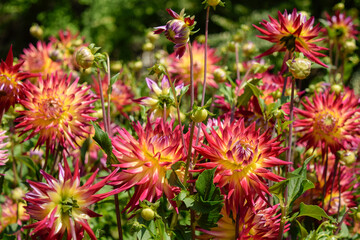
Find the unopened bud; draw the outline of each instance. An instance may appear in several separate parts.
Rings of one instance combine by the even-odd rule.
[[[63,55],[60,51],[56,49],[56,50],[51,51],[49,55],[50,59],[56,62],[58,62],[62,61]]]
[[[82,47],[78,49],[75,56],[76,60],[76,63],[81,67],[85,69],[91,67],[94,62],[94,56],[90,49],[87,47]]]
[[[338,84],[333,84],[331,87],[331,92],[335,92],[336,95],[339,95],[340,94],[342,90],[342,86]]]
[[[207,118],[208,114],[207,110],[205,109],[198,109],[194,111],[191,115],[191,120],[192,120],[196,123],[202,122]]]
[[[226,75],[227,75],[225,70],[221,68],[216,68],[218,69],[215,69],[213,76],[214,76],[214,80],[217,82],[224,82],[226,79]]]
[[[245,56],[248,57],[256,51],[256,47],[254,43],[252,42],[249,42],[245,43],[242,47],[242,51]]]
[[[356,49],[357,48],[355,39],[351,39],[346,41],[345,42],[343,45],[344,51],[347,53],[353,53]]]
[[[37,24],[35,24],[31,26],[29,32],[30,30],[30,34],[34,37],[38,39],[42,39],[43,33],[43,29]]]
[[[197,42],[201,43],[201,44],[205,43],[205,35],[202,34],[202,35],[197,36],[196,38]]]
[[[235,48],[236,43],[233,41],[232,41],[228,43],[228,51],[233,52],[235,52],[236,46]]]
[[[333,8],[334,11],[342,11],[345,7],[344,3],[340,2],[340,3],[335,4]]]
[[[11,195],[12,193],[12,198],[17,201],[22,199],[25,195],[25,192],[20,188],[19,187],[15,188],[13,191],[12,189]]]
[[[143,46],[143,48],[142,46],[143,51],[148,51],[149,52],[153,50],[154,50],[155,47],[153,43],[149,42],[146,42]]]
[[[311,181],[311,182],[315,184],[315,182],[316,184],[318,180],[315,173],[307,173],[307,179]]]
[[[350,166],[354,164],[356,160],[356,158],[355,153],[351,151],[340,151],[340,161],[344,162],[346,166]]]
[[[222,1],[219,0],[208,0],[207,2],[209,6],[215,7],[216,6]]]
[[[141,215],[141,216],[144,220],[149,221],[153,220],[155,216],[155,212],[150,208],[144,208],[143,210],[142,208]]]
[[[147,33],[146,38],[152,43],[153,43],[157,40],[159,39],[159,35],[154,33],[154,32],[151,31]]]
[[[299,79],[304,79],[310,75],[311,69],[311,61],[305,58],[296,58],[293,60],[288,60],[287,63],[289,67],[289,71],[290,71],[294,78]]]
[[[142,69],[143,65],[142,61],[136,61],[135,63],[134,61],[133,68],[135,71],[140,71]]]

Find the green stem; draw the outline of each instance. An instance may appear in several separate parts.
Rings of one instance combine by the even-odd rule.
[[[114,197],[115,210],[116,210],[117,226],[118,230],[119,238],[121,240],[123,239],[123,235],[122,230],[120,213],[119,202],[118,194],[115,194]]]
[[[189,144],[188,149],[188,153],[186,162],[185,167],[185,171],[183,184],[186,186],[187,186],[188,174],[191,162],[192,150],[192,146],[194,131],[196,123],[192,121],[191,125],[190,134]]]
[[[107,119],[107,115],[105,110],[105,106],[103,92],[102,83],[100,73],[100,69],[97,70],[98,74],[98,78],[97,78],[99,86],[100,94],[98,95],[100,95],[102,110],[104,126],[105,132],[108,132],[107,123],[108,122]]]
[[[322,197],[322,205],[324,210],[325,210],[324,201],[325,201],[327,180],[328,161],[328,147],[329,146],[325,145],[325,167],[323,175],[324,183]],[[324,163],[324,158],[323,160],[323,165]],[[330,200],[331,202],[331,199]]]
[[[189,42],[187,45],[189,50],[190,60],[190,80],[191,96],[191,103],[190,110],[192,110],[194,102],[194,82],[193,65],[193,55],[191,43]],[[173,97],[176,98],[176,95]]]
[[[111,135],[111,126],[110,128],[111,122],[110,108],[111,96],[110,90],[111,80],[110,65],[110,61],[109,56],[106,52],[105,54],[107,59],[107,72],[108,88],[107,92],[108,96],[107,114],[107,118],[108,130],[109,138]]]

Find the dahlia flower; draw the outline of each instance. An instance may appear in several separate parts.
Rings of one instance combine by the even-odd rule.
[[[240,199],[240,202],[245,202],[242,200],[247,200],[249,204],[254,204],[254,198],[256,193],[265,200],[264,192],[269,194],[268,187],[265,182],[265,179],[279,182],[285,179],[273,173],[267,168],[286,164],[291,164],[275,157],[285,151],[285,148],[281,147],[277,138],[272,139],[269,130],[262,134],[255,130],[255,123],[251,124],[249,127],[245,128],[243,119],[235,121],[231,123],[230,117],[226,117],[223,122],[217,121],[213,121],[208,133],[205,124],[202,125],[202,130],[209,145],[196,146],[195,148],[204,158],[209,160],[209,162],[201,163],[197,164],[196,168],[204,167],[209,169],[217,167],[213,183],[217,183],[219,187],[225,189],[228,198]]]
[[[20,135],[33,130],[24,141],[25,141],[39,134],[39,138],[35,147],[39,147],[46,142],[46,148],[53,151],[58,142],[65,150],[69,145],[74,148],[77,144],[77,140],[85,137],[84,133],[89,133],[86,129],[90,121],[96,119],[88,115],[93,112],[92,107],[93,100],[91,95],[87,92],[91,86],[78,86],[78,79],[71,83],[71,75],[62,77],[61,78],[56,75],[52,75],[44,79],[40,78],[37,87],[28,81],[26,85],[27,89],[25,92],[26,98],[20,102],[28,109],[20,112],[21,116],[16,121],[20,123],[15,127],[22,133]]]
[[[89,225],[87,220],[93,217],[97,217],[101,216],[88,208],[89,206],[110,196],[119,192],[118,190],[113,190],[107,193],[96,194],[118,170],[117,169],[97,183],[93,184],[98,170],[96,170],[88,180],[80,187],[80,178],[78,165],[78,161],[75,166],[74,173],[72,174],[66,159],[64,159],[64,167],[59,163],[59,179],[56,179],[42,170],[40,172],[46,180],[46,183],[27,180],[28,183],[33,190],[27,193],[24,199],[26,200],[28,205],[25,208],[30,217],[39,221],[32,224],[25,226],[25,228],[35,228],[30,234],[43,239],[62,239],[65,233],[67,234],[67,239],[82,239],[84,235],[84,230],[88,233],[91,239],[96,239],[95,235]]]
[[[169,63],[170,61],[169,71],[177,80],[185,84],[185,85],[190,84],[190,55],[189,51],[186,51],[181,59],[176,58],[176,54],[174,53],[169,56]],[[192,46],[193,57],[194,77],[194,86],[197,86],[199,83],[202,84],[204,75],[204,57],[205,45],[199,44],[195,41]],[[207,65],[207,83],[209,87],[213,87],[218,88],[218,86],[214,79],[213,75],[215,70],[220,67],[214,65],[221,59],[214,54],[216,50],[208,47],[207,54],[208,52]]]
[[[129,86],[125,85],[119,78],[112,86],[112,92],[110,97],[111,103],[112,103],[116,106],[117,111],[126,116],[126,112],[129,112],[134,109],[133,105],[132,107],[134,94],[132,92]],[[107,76],[105,76],[101,82],[102,84],[102,88],[103,92],[102,93],[105,99],[106,101],[108,97],[107,90],[108,92],[108,83]],[[93,87],[97,95],[100,96],[100,88],[97,80],[95,78],[94,81]]]
[[[140,104],[151,107],[150,108],[149,112],[152,113],[152,117],[155,119],[159,117],[164,117],[164,111],[166,108],[166,117],[171,116],[169,117],[175,118],[176,114],[176,109],[174,105],[174,97],[171,90],[169,80],[165,74],[161,82],[161,87],[159,87],[157,83],[150,78],[146,78],[146,82],[151,92],[149,97],[144,97],[137,100]],[[180,84],[175,87],[177,97],[180,93],[182,88],[183,88],[184,84]]]
[[[297,52],[301,52],[312,61],[327,68],[325,64],[320,61],[318,57],[322,57],[327,56],[317,51],[323,50],[327,50],[327,48],[317,46],[315,43],[324,39],[315,39],[318,35],[321,29],[320,25],[313,26],[314,22],[314,16],[307,20],[305,16],[298,12],[295,8],[291,14],[288,14],[286,9],[282,15],[279,10],[278,15],[279,21],[269,16],[270,22],[264,20],[260,24],[266,29],[263,29],[255,25],[252,25],[264,35],[257,36],[261,38],[276,44],[275,45],[257,57],[259,58],[271,54],[275,52],[284,51],[291,53],[295,51]],[[285,58],[286,61],[290,55],[287,55]]]
[[[240,214],[239,226],[238,230],[239,234],[236,240],[269,240],[278,238],[281,214],[277,214],[278,210],[278,205],[268,207],[267,203],[262,198],[256,198],[254,209],[247,207],[240,208],[240,211],[237,211],[228,205],[226,203],[220,213],[224,216],[217,223],[218,226],[210,229],[211,230],[198,229],[205,234],[198,237],[201,239],[226,240],[231,239],[235,239],[236,227],[236,215]],[[288,231],[290,225],[286,225],[284,232]]]
[[[167,39],[174,43],[175,43],[174,49],[177,58],[181,58],[184,54],[186,49],[186,45],[190,38],[191,32],[195,25],[194,17],[186,17],[183,10],[180,15],[168,8],[167,11],[174,19],[167,22],[167,24],[163,26],[156,27],[154,33],[157,34],[164,32]]]
[[[25,213],[25,209],[24,208],[25,204],[21,202],[17,203],[13,201],[13,200],[6,196],[5,195],[5,200],[3,204],[0,205],[0,211],[1,215],[0,216],[0,234],[8,225],[18,223],[16,224],[22,225],[22,221],[26,221],[29,220],[29,215]]]
[[[29,49],[24,49],[24,54],[20,56],[22,61],[25,61],[21,68],[22,70],[30,73],[34,73],[39,74],[44,78],[49,75],[57,71],[61,72],[61,63],[54,61],[50,58],[50,53],[54,52],[54,49],[51,43],[47,44],[38,40],[36,47],[30,43]]]
[[[302,102],[304,110],[296,108],[294,111],[297,117],[294,123],[294,128],[303,135],[298,141],[305,144],[307,149],[311,147],[320,147],[325,150],[328,146],[333,153],[342,148],[347,144],[350,144],[355,141],[356,135],[358,135],[360,131],[360,114],[356,114],[360,111],[357,107],[358,103],[358,99],[353,92],[349,93],[351,95],[339,95],[337,96],[333,93],[327,91],[324,93],[317,93],[316,92],[311,102],[307,96],[306,101]]]
[[[7,150],[2,150],[6,145],[7,143],[4,142],[4,140],[7,136],[5,134],[6,131],[2,131],[1,133],[0,131],[0,166],[5,164],[7,162],[8,158]]]
[[[159,199],[164,194],[176,210],[176,203],[172,200],[175,196],[174,191],[174,187],[170,186],[166,176],[166,172],[171,169],[171,165],[184,159],[183,148],[179,125],[173,129],[173,122],[165,122],[160,118],[153,123],[148,122],[144,128],[139,122],[133,126],[138,139],[136,139],[128,132],[124,129],[118,130],[118,135],[112,139],[114,150],[112,150],[120,163],[113,165],[123,169],[120,173],[116,174],[112,179],[111,185],[117,186],[121,191],[125,191],[135,186],[135,191],[125,209],[129,209],[129,212],[138,206],[139,201],[147,200],[151,202]]]
[[[354,21],[349,15],[347,18],[345,13],[341,13],[338,11],[334,14],[336,15],[331,16],[327,13],[325,13],[326,15],[327,32],[330,38],[335,37],[340,43],[344,43],[346,40],[357,39],[357,35],[359,34],[359,31],[357,31],[357,27],[354,23]]]
[[[19,102],[19,100],[23,95],[23,84],[22,80],[26,78],[33,77],[34,75],[27,73],[23,72],[19,72],[20,67],[22,66],[23,62],[13,65],[13,57],[12,46],[11,46],[5,61],[1,61],[0,66],[0,117],[12,106]]]

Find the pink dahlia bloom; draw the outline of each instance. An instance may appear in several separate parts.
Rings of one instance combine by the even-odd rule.
[[[118,170],[117,169],[97,183],[93,184],[95,180],[98,170],[96,170],[90,178],[80,187],[80,178],[78,164],[76,164],[73,175],[71,172],[66,159],[64,159],[64,167],[59,163],[59,178],[56,179],[42,170],[39,171],[45,177],[46,183],[27,180],[28,183],[33,190],[26,194],[25,199],[27,202],[26,210],[30,217],[39,221],[32,224],[25,226],[25,228],[34,228],[30,234],[35,237],[48,240],[57,239],[62,239],[66,232],[67,239],[83,239],[85,230],[92,240],[96,239],[94,232],[90,227],[87,220],[92,217],[97,217],[101,216],[88,208],[89,206],[110,196],[119,192],[118,190],[113,190],[107,193],[96,194]]]

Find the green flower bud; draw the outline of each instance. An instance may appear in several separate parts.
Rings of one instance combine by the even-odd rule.
[[[256,47],[254,43],[252,42],[249,42],[245,43],[242,47],[242,51],[245,56],[248,57],[256,51]]]
[[[355,153],[351,151],[342,151],[338,152],[340,153],[340,161],[344,162],[346,166],[351,166],[355,163],[356,159]]]
[[[62,61],[63,57],[63,54],[58,50],[55,50],[51,51],[49,55],[50,59],[56,62],[58,62]]]
[[[331,92],[335,92],[336,95],[339,95],[342,91],[342,86],[338,84],[333,84],[331,87]]]
[[[222,1],[219,0],[208,0],[207,2],[209,6],[215,7],[216,6]]]
[[[358,221],[360,221],[360,212],[357,212],[355,216],[355,219]]]
[[[315,173],[307,173],[307,179],[311,181],[311,182],[315,184],[316,182],[317,184],[317,180],[318,181]]]
[[[119,61],[112,61],[110,65],[110,67],[111,71],[116,72],[117,72],[121,71],[122,67],[122,63]]]
[[[25,192],[20,188],[18,187],[14,189],[14,191],[13,189],[11,193],[12,195],[12,199],[16,200],[17,201],[21,200],[25,195]]]
[[[142,46],[143,51],[148,51],[149,52],[153,50],[154,50],[155,47],[153,43],[149,42],[146,42],[143,46],[143,48]]]
[[[30,34],[34,37],[38,39],[42,39],[43,35],[43,29],[37,24],[35,24],[31,26],[29,32],[30,30]]]
[[[136,71],[140,71],[142,69],[143,65],[142,61],[139,60],[139,61],[134,62],[133,67],[134,70]]]
[[[205,35],[201,34],[203,35],[200,35],[196,37],[196,41],[202,44],[205,43]]]
[[[213,76],[214,76],[214,80],[218,82],[223,82],[227,79],[226,78],[227,75],[225,70],[221,68],[216,68],[218,69],[215,69]]]
[[[342,11],[345,7],[344,3],[340,2],[340,3],[335,4],[333,8],[334,11]]]
[[[146,38],[152,43],[153,43],[157,40],[159,39],[159,35],[154,33],[155,32],[151,31],[147,33]]]
[[[353,53],[356,49],[357,48],[356,44],[355,39],[351,39],[344,42],[346,43],[343,44],[343,48],[346,53]]]
[[[80,47],[76,52],[75,59],[76,57],[76,63],[81,67],[85,69],[91,67],[94,62],[94,58],[95,58],[93,54],[89,48],[87,47]]]
[[[232,41],[228,43],[228,51],[233,52],[235,52],[235,47],[236,43],[233,41]]]
[[[194,111],[191,115],[191,120],[192,120],[196,123],[202,122],[207,118],[208,114],[207,110],[205,109],[198,109]]]
[[[149,221],[153,220],[155,216],[155,212],[150,208],[144,208],[143,210],[142,208],[141,215],[141,216],[144,220]]]
[[[289,71],[290,71],[294,78],[299,79],[304,79],[310,75],[311,69],[311,61],[305,58],[296,58],[293,60],[288,60],[287,63],[289,67]]]

